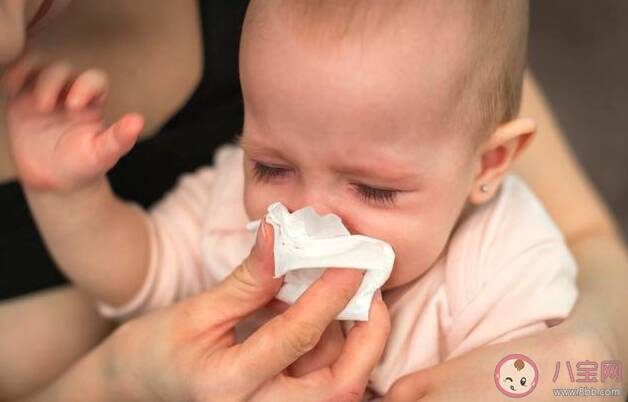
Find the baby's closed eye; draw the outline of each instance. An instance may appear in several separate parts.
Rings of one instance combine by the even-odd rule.
[[[366,203],[388,206],[393,205],[400,190],[377,188],[363,183],[353,182],[351,185],[358,197]],[[294,172],[291,168],[285,167],[275,166],[257,161],[254,161],[254,176],[259,182],[270,183],[274,180],[281,180]]]

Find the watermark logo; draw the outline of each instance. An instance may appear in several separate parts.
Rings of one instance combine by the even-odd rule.
[[[618,360],[607,360],[599,362],[590,360],[578,361],[573,366],[570,360],[564,362],[566,374],[568,374],[571,383],[605,383],[612,380],[617,383],[621,383],[623,375],[622,372],[622,363]],[[557,360],[555,367],[554,374],[552,380],[555,383],[558,379],[561,372],[561,362]]]
[[[623,366],[619,360],[605,360],[600,362],[587,359],[573,363],[569,360],[563,361],[556,361],[552,378],[552,383],[557,383],[560,377],[562,385],[568,378],[570,383],[578,386],[567,388],[552,388],[553,397],[617,397],[621,395],[621,389],[617,387],[608,387],[609,384],[621,384],[623,379]],[[539,377],[539,372],[536,364],[527,356],[520,354],[510,354],[499,361],[495,367],[494,378],[497,389],[503,394],[511,398],[522,398],[533,392],[537,385]]]
[[[588,360],[577,361],[574,365],[570,360],[562,362],[556,361],[552,382],[556,383],[560,378],[564,381],[567,377],[570,383],[579,385],[580,386],[568,388],[554,388],[553,391],[554,396],[566,396],[571,397],[575,396],[584,397],[617,397],[621,395],[621,390],[617,387],[608,387],[607,384],[621,384],[623,377],[623,368],[622,363],[618,360],[605,360],[600,362]],[[588,386],[595,383],[597,387]],[[564,362],[564,369],[561,370],[562,366]]]
[[[529,357],[519,354],[510,354],[500,360],[496,366],[494,373],[494,379],[498,390],[503,394],[512,398],[520,398],[529,395],[536,387],[538,380],[539,374],[537,366]]]

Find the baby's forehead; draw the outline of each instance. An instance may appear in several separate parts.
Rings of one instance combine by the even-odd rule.
[[[364,45],[380,40],[390,41],[391,39],[418,38],[430,39],[434,44],[456,45],[461,46],[482,32],[478,27],[491,22],[484,19],[488,17],[477,4],[483,4],[486,0],[457,0],[453,2],[438,0],[258,0],[252,0],[246,20],[259,20],[262,24],[290,28],[291,34],[321,45],[333,47],[346,42],[355,42]]]
[[[525,58],[527,30],[527,0],[452,0],[253,0],[246,19],[243,37],[243,55],[256,46],[246,46],[250,42],[270,43],[285,52],[275,52],[277,63],[289,58],[308,57],[303,55],[304,50],[315,55],[320,60],[331,59],[341,67],[343,62],[352,62],[356,68],[365,71],[378,65],[389,73],[402,78],[407,91],[418,90],[417,96],[429,99],[433,107],[449,114],[458,126],[467,127],[477,133],[489,133],[494,127],[515,117],[518,111]],[[250,58],[243,57],[240,61],[246,66]],[[284,46],[290,42],[296,46]],[[380,57],[367,57],[374,54]]]
[[[338,72],[337,79],[346,79],[363,85],[373,97],[384,96],[392,103],[396,101],[409,103],[419,113],[427,110],[432,120],[456,115],[467,78],[474,63],[470,36],[471,24],[463,9],[446,6],[451,2],[409,1],[362,1],[348,0],[340,2],[287,0],[266,2],[259,0],[251,6],[260,17],[256,24],[262,27],[243,39],[263,41],[273,48],[278,60],[287,65],[292,59],[311,60],[312,69],[321,68],[321,73],[330,76]],[[446,19],[447,29],[442,29]]]

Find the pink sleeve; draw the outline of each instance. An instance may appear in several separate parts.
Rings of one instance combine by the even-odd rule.
[[[141,289],[129,302],[122,306],[116,307],[101,304],[99,307],[102,314],[110,318],[127,319],[153,309],[171,304],[176,301],[197,293],[210,286],[210,278],[203,265],[201,254],[201,233],[208,204],[211,198],[215,175],[214,168],[202,168],[196,172],[182,177],[175,188],[150,210],[147,216],[147,226],[149,230],[149,248],[150,252],[148,273]]]
[[[505,341],[529,334],[543,329],[565,318],[575,303],[577,296],[577,289],[575,284],[576,264],[564,243],[559,239],[541,243],[531,247],[504,264],[489,270],[492,274],[490,278],[485,278],[483,285],[476,291],[474,296],[462,310],[453,313],[451,326],[446,336],[447,358],[452,358],[482,345]]]

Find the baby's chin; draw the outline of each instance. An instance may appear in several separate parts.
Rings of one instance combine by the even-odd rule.
[[[404,286],[415,282],[421,278],[431,267],[427,267],[422,269],[414,269],[410,270],[398,269],[395,263],[391,275],[382,287],[382,291],[384,292],[403,287]]]

